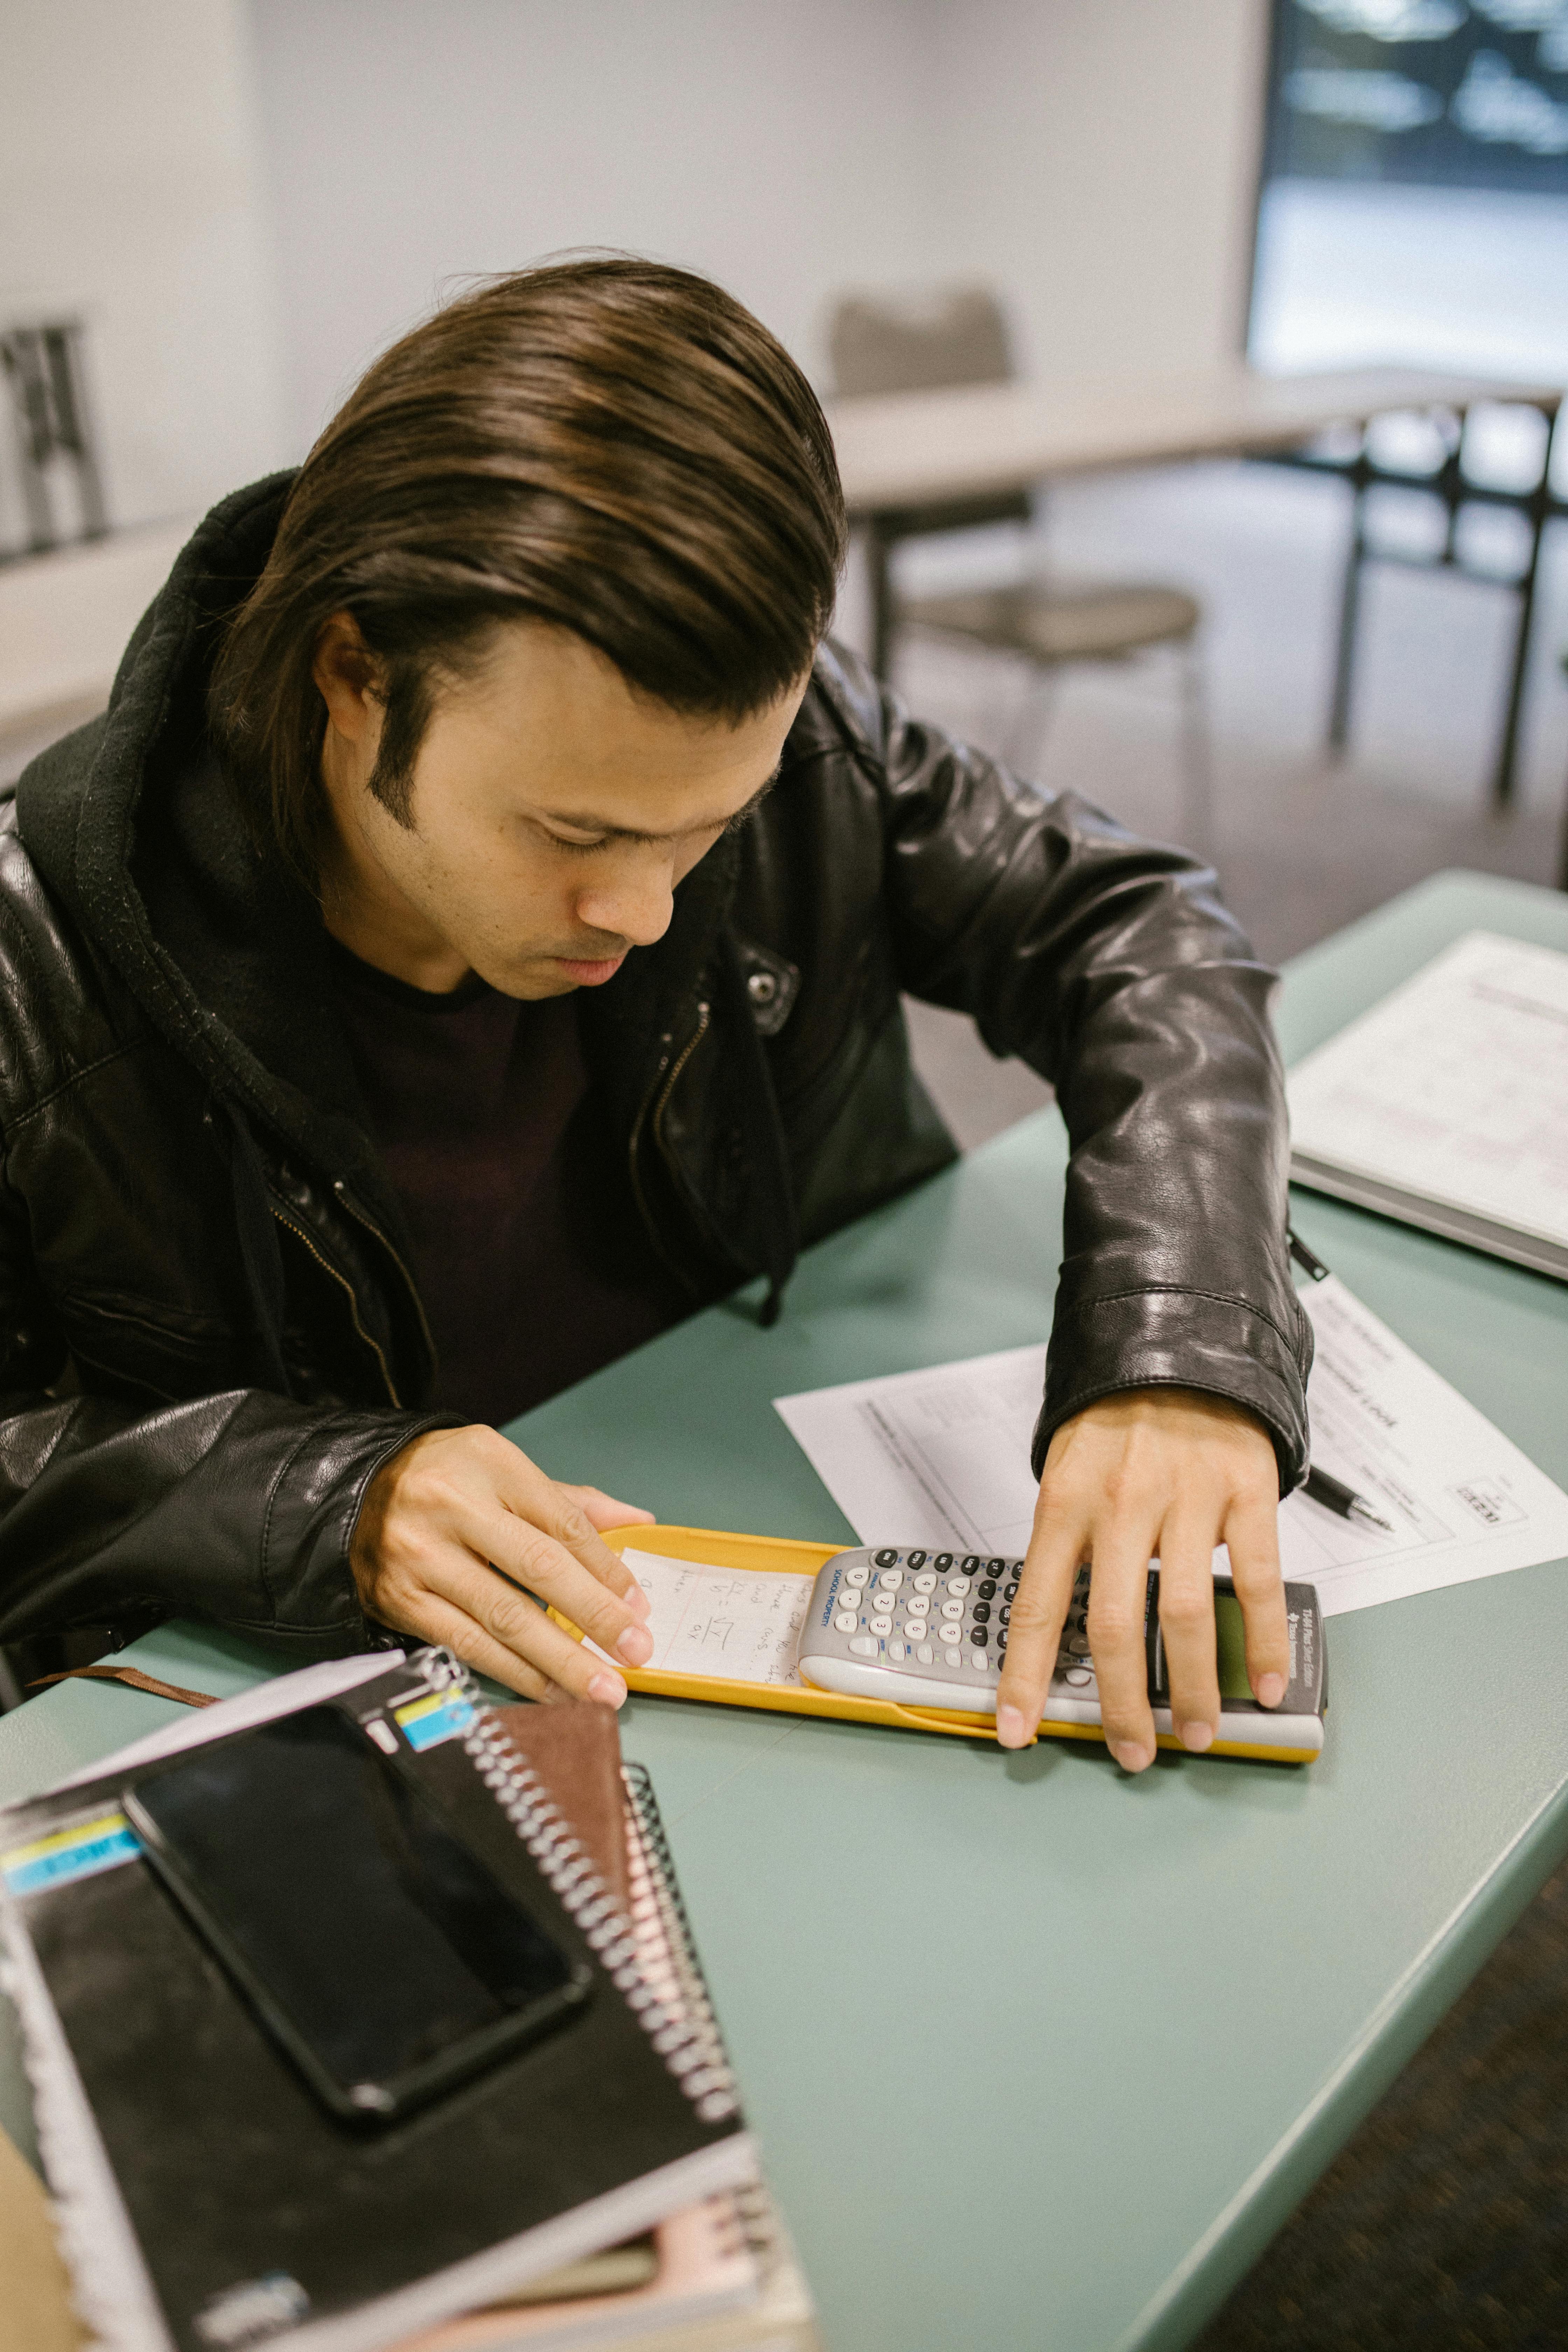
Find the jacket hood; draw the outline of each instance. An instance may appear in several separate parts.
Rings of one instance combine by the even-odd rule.
[[[325,934],[318,907],[280,859],[259,849],[245,822],[237,795],[206,741],[205,698],[220,624],[260,576],[293,476],[277,475],[226,499],[201,523],[132,636],[103,716],[62,740],[29,765],[17,785],[17,826],[30,858],[150,1023],[198,1072],[215,1095],[351,1182],[397,1233],[402,1218],[363,1123],[353,1066],[338,1024],[321,1016],[328,997]]]

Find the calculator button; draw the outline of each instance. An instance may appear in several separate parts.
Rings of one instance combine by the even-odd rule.
[[[961,1575],[948,1579],[946,1589],[950,1595],[959,1599],[965,1596],[971,1589],[971,1580],[966,1576]]]
[[[951,1621],[961,1621],[965,1613],[962,1600],[955,1599],[943,1601],[941,1605],[941,1613],[943,1619]]]
[[[885,1549],[875,1554],[875,1565],[879,1568],[892,1567],[898,1563],[900,1556],[897,1550],[892,1549]]]
[[[889,1642],[887,1652],[889,1658],[895,1663],[902,1663],[905,1655],[905,1644],[901,1639],[894,1638]]]
[[[990,1605],[982,1600],[972,1606],[972,1618],[977,1624],[984,1625],[989,1622],[991,1614]]]
[[[959,1667],[963,1662],[963,1652],[956,1648],[948,1648],[943,1652],[945,1662],[949,1667]]]
[[[921,1643],[916,1653],[919,1663],[930,1666],[934,1661],[935,1654],[930,1643]]]
[[[984,1648],[988,1643],[988,1629],[984,1625],[976,1625],[971,1630],[970,1642],[978,1647]]]
[[[917,1591],[910,1596],[906,1605],[912,1615],[921,1616],[929,1613],[931,1603],[929,1591]]]
[[[1085,1634],[1074,1633],[1068,1641],[1068,1647],[1072,1655],[1079,1658],[1087,1657],[1089,1654],[1089,1643]]]
[[[1005,1628],[1010,1622],[1011,1608],[1009,1604],[1004,1603],[999,1608],[996,1613],[997,1622]]]
[[[973,1667],[984,1671],[988,1667],[991,1662],[985,1652],[975,1650],[970,1653],[970,1662]]]
[[[923,1549],[910,1550],[907,1555],[908,1566],[916,1571],[924,1566],[927,1555]]]
[[[879,1579],[879,1585],[884,1590],[889,1591],[897,1591],[901,1585],[903,1580],[902,1571],[896,1568],[883,1570]]]
[[[1080,1665],[1068,1667],[1063,1678],[1070,1686],[1082,1687],[1089,1685],[1094,1679],[1089,1670]]]
[[[1018,1588],[1018,1580],[1016,1577],[1008,1580],[1004,1589],[1004,1599],[1010,1602],[1016,1597]]]
[[[943,1552],[934,1556],[933,1565],[938,1570],[944,1572],[952,1567],[952,1555]]]
[[[872,1657],[877,1655],[879,1645],[878,1642],[868,1636],[861,1635],[852,1640],[848,1645],[851,1652],[858,1655]]]
[[[928,1570],[916,1577],[913,1589],[917,1593],[928,1595],[935,1591],[938,1580],[934,1574]]]
[[[999,1577],[1005,1574],[1008,1563],[1004,1559],[993,1559],[985,1563],[986,1573],[994,1577]]]
[[[980,1582],[978,1589],[978,1598],[984,1601],[989,1601],[994,1599],[997,1589],[994,1579],[987,1578]]]
[[[847,1587],[858,1589],[865,1586],[868,1580],[870,1571],[865,1564],[861,1563],[849,1569],[844,1575],[844,1582]]]
[[[891,1633],[892,1619],[889,1615],[879,1613],[870,1617],[868,1623],[870,1632],[875,1634],[885,1636]]]
[[[970,1574],[979,1570],[983,1564],[976,1556],[972,1555],[964,1557],[962,1562],[962,1570],[966,1574]]]
[[[838,1612],[834,1621],[836,1630],[844,1633],[855,1633],[858,1623],[858,1616],[854,1612],[846,1611]]]
[[[997,1644],[997,1653],[999,1656],[1005,1656],[1007,1645],[1007,1633],[1004,1631],[998,1634]]]

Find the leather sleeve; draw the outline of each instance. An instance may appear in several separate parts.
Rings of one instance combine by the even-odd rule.
[[[1094,1399],[1128,1387],[1175,1383],[1210,1391],[1250,1408],[1271,1432],[1283,1495],[1305,1475],[1309,1447],[1305,1392],[1312,1331],[1290,1280],[1287,1244],[1288,1130],[1281,1067],[1269,1014],[1278,976],[1259,961],[1221,899],[1214,872],[1180,850],[1138,839],[1073,794],[1050,795],[910,717],[898,701],[843,663],[839,694],[869,740],[884,805],[887,891],[900,982],[912,995],[970,1013],[993,1053],[1019,1055],[1055,1086],[1070,1141],[1061,1268],[1033,1462],[1037,1474],[1053,1429]]]
[[[148,1408],[100,1395],[51,1396],[42,1385],[64,1370],[62,1348],[49,1345],[47,1312],[37,1294],[21,1205],[0,1185],[0,1642],[76,1623],[114,1622],[142,1610],[195,1617],[284,1643],[305,1657],[378,1645],[379,1634],[362,1614],[347,1552],[366,1486],[380,1465],[420,1431],[449,1416],[310,1408],[258,1390],[242,1390]]]

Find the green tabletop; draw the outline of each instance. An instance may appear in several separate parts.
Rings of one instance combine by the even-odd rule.
[[[773,2182],[796,2234],[831,2347],[859,2352],[948,2352],[966,2344],[1085,2352],[1183,2345],[1223,2298],[1568,1847],[1568,1583],[1560,1562],[1331,1621],[1332,1706],[1325,1756],[1307,1772],[1166,1756],[1129,1782],[1094,1748],[1048,1743],[1010,1759],[984,1745],[634,1696],[623,1718],[626,1750],[651,1767],[697,1935]],[[714,1309],[530,1415],[511,1432],[556,1475],[592,1480],[673,1520],[832,1540],[852,1535],[771,1408],[775,1394],[1037,1339],[1046,1328],[1057,1265],[1064,1135],[1046,1112],[806,1256],[775,1330],[760,1330],[745,1300]],[[1558,1480],[1568,1485],[1568,1287],[1305,1192],[1294,1205],[1302,1234],[1368,1303]],[[1479,925],[1568,949],[1568,898],[1521,885],[1444,875],[1295,961],[1282,1017],[1288,1055],[1305,1051],[1464,930]],[[159,1702],[79,1682],[0,1723],[0,1797],[21,1795],[174,1713]],[[268,1665],[240,1643],[174,1627],[126,1654],[169,1678],[226,1691]],[[16,2128],[20,2092],[0,2054]]]

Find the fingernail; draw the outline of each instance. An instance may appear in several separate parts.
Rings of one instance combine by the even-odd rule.
[[[1278,1673],[1268,1673],[1260,1678],[1256,1687],[1256,1696],[1260,1705],[1271,1707],[1278,1706],[1283,1697],[1286,1686],[1285,1678]]]
[[[1150,1761],[1152,1751],[1139,1743],[1130,1741],[1112,1745],[1112,1753],[1122,1769],[1131,1774],[1142,1769]]]
[[[627,1687],[619,1676],[606,1672],[600,1672],[592,1678],[588,1686],[588,1696],[598,1703],[618,1709],[624,1703],[627,1695]]]
[[[996,1731],[999,1743],[1005,1748],[1017,1748],[1027,1743],[1028,1727],[1023,1712],[1013,1705],[1003,1705],[998,1707],[996,1720]]]
[[[1212,1727],[1205,1721],[1194,1721],[1182,1726],[1181,1737],[1184,1747],[1191,1752],[1203,1752],[1212,1746],[1215,1735]]]
[[[630,1664],[635,1666],[643,1664],[652,1655],[653,1643],[651,1635],[643,1624],[635,1624],[626,1628],[618,1637],[616,1646],[618,1654]]]

